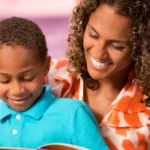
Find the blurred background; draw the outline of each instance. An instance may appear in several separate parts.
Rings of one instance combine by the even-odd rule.
[[[75,4],[75,0],[1,0],[0,5],[0,20],[8,17],[15,16],[27,18],[33,21],[39,25],[46,37],[48,49],[49,49],[49,55],[50,55],[54,58],[61,57],[65,57],[65,51],[67,38],[69,22],[70,16],[72,12],[72,10]]]

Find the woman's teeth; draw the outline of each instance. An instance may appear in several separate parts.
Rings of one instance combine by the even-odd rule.
[[[108,65],[108,63],[102,63],[98,61],[97,62],[94,58],[90,59],[92,60],[93,65],[100,67],[102,67]]]

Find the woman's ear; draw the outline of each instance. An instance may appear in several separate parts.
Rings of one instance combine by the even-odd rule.
[[[50,67],[51,57],[49,56],[47,56],[44,64],[44,75],[46,76],[48,74]]]

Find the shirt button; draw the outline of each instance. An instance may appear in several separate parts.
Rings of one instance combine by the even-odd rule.
[[[13,130],[12,131],[13,134],[17,134],[18,131],[15,129]]]
[[[21,119],[21,116],[20,115],[16,115],[16,119],[19,120]]]

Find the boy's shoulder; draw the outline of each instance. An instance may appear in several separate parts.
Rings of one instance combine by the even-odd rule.
[[[67,107],[71,109],[76,109],[78,107],[88,107],[86,103],[76,99],[70,98],[55,98],[55,101],[52,103],[54,104],[64,108],[68,108]]]
[[[51,100],[51,101],[44,114],[44,116],[47,115],[51,115],[58,114],[56,115],[60,114],[60,116],[65,116],[65,118],[70,117],[77,116],[78,114],[83,115],[88,115],[94,117],[91,115],[93,115],[91,111],[86,103],[78,100],[77,99],[67,98],[58,98],[54,96],[51,92],[51,91],[50,87],[46,85],[45,88],[46,86],[46,91],[45,95],[47,95],[46,98],[46,102],[47,100],[49,101]],[[52,100],[50,99],[52,98]]]
[[[47,103],[47,100],[51,101],[50,105],[48,106],[51,107],[69,107],[67,106],[75,108],[79,106],[88,107],[86,103],[76,99],[70,98],[62,98],[56,97],[56,96],[52,94],[52,90],[50,86],[48,85],[44,85],[45,93],[42,97],[43,100],[44,98]]]
[[[47,114],[51,113],[49,114],[54,113],[60,113],[62,115],[66,116],[70,117],[68,116],[72,116],[76,115],[77,112],[81,110],[86,113],[89,113],[90,109],[89,111],[89,108],[85,102],[82,102],[78,100],[70,98],[55,98],[55,100],[53,100],[53,101],[49,106],[47,110],[47,113],[45,114],[49,113]]]

